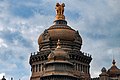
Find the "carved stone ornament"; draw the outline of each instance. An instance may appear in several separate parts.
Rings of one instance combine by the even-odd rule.
[[[80,36],[78,30],[77,32],[76,30],[75,35],[76,33],[75,40],[79,40],[77,41],[81,40],[79,38]]]
[[[50,36],[50,35],[48,31],[49,30],[45,30],[42,37],[44,41],[45,40],[49,40]]]

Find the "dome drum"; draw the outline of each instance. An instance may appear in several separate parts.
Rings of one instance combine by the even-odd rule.
[[[47,80],[51,79],[58,80],[81,80],[79,78],[73,75],[57,75],[51,74],[53,75],[48,75],[47,77],[47,75],[42,77],[41,80]]]
[[[79,40],[82,45],[82,39],[78,33],[76,31],[68,29],[56,28],[58,29],[55,29],[45,30],[44,33],[41,34],[38,40],[38,44],[40,44],[41,42],[51,39],[49,40],[57,41],[58,39],[62,40],[69,41]]]
[[[81,45],[83,45],[78,42],[74,41],[73,42],[71,41],[67,41],[61,40],[61,45],[64,50],[68,49],[77,50],[79,51],[81,49]],[[56,48],[57,44],[56,45],[57,40],[55,41],[50,40],[48,41],[44,41],[39,44],[39,51],[44,50],[50,49],[54,50]]]
[[[63,20],[55,20],[54,23],[54,25],[62,25],[60,24],[64,25],[67,25],[67,21]]]

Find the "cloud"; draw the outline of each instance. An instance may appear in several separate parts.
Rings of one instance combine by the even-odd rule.
[[[50,26],[51,26],[54,20],[55,16],[55,6],[56,2],[64,2],[66,6],[65,7],[65,15],[69,25],[76,30],[79,30],[83,40],[82,51],[90,53],[92,55],[93,59],[91,63],[91,76],[96,78],[99,74],[102,67],[110,68],[113,56],[113,53],[116,59],[116,62],[120,61],[120,57],[119,59],[120,53],[120,47],[119,43],[120,39],[120,27],[119,29],[120,23],[120,12],[119,7],[120,1],[118,0],[95,0],[97,1],[91,0],[92,1],[86,0],[56,0],[52,1],[46,0],[16,0],[0,0],[0,52],[0,63],[1,63],[0,67],[2,70],[2,72],[0,70],[0,74],[4,72],[10,77],[14,77],[16,80],[19,78],[25,79],[27,80],[30,75],[30,71],[29,60],[30,53],[38,50],[38,46],[37,41],[39,35],[46,29]],[[119,62],[117,65],[120,66]],[[12,66],[9,68],[10,64]]]
[[[31,8],[24,6],[19,6],[15,7],[12,7],[14,8],[10,10],[14,13],[11,13],[15,16],[18,16],[24,18],[28,18],[34,15],[33,10]]]
[[[7,48],[8,47],[7,44],[6,45],[2,39],[0,39],[0,47],[2,47],[2,46]]]

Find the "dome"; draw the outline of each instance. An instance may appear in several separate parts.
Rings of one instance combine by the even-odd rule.
[[[111,75],[113,75],[120,74],[120,68],[119,70],[115,64],[116,63],[114,59],[113,62],[111,63],[113,63],[112,67],[108,70],[108,74]]]
[[[78,32],[78,31],[73,30],[72,28],[68,26],[66,21],[64,20],[58,20],[53,22],[55,23],[55,24],[49,28],[44,31],[39,37],[38,39],[38,43],[39,45],[44,41],[49,40],[49,39],[53,41],[57,41],[58,39],[66,41],[72,41],[76,40],[79,41],[80,44],[82,44],[82,39]]]
[[[104,66],[101,71],[102,72],[106,72],[106,68]]]
[[[113,66],[108,70],[108,74],[112,75],[113,73],[113,75],[118,74],[120,74],[120,70],[116,67],[118,66]]]
[[[102,73],[99,75],[100,77],[103,76],[108,76],[108,75],[106,71],[107,71],[105,67],[104,66],[101,70]]]
[[[56,43],[58,39],[60,39],[62,43],[63,49],[66,50],[64,49],[69,49],[80,50],[81,48],[82,43],[82,39],[81,36],[80,36],[78,31],[76,31],[69,26],[67,24],[67,20],[66,22],[65,17],[63,13],[64,13],[64,8],[59,8],[61,9],[56,8],[56,15],[55,19],[54,24],[47,29],[40,35],[38,39],[39,51],[41,51],[45,50],[50,49],[54,50],[56,47]]]
[[[68,52],[66,52],[61,48],[59,40],[58,39],[57,48],[49,54],[48,58],[49,62],[51,60],[65,60],[69,59],[69,55],[66,53]]]

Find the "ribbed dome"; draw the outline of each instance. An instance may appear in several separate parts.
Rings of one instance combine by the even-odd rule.
[[[80,44],[81,43],[82,45],[82,39],[78,32],[72,29],[71,27],[67,26],[67,22],[64,20],[58,20],[54,22],[55,24],[46,30],[45,29],[44,33],[41,34],[38,39],[38,44],[39,44],[48,39],[52,40],[53,41],[57,41],[58,39],[67,41],[71,41],[78,40]]]

